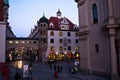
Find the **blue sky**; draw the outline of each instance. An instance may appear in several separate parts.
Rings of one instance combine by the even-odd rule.
[[[9,13],[9,18],[10,26],[11,26],[13,31],[17,37],[26,37],[30,34],[31,28],[33,28],[35,24],[36,26],[37,20],[38,20],[43,16],[43,12],[45,15],[48,19],[52,16],[56,16],[56,11],[57,13],[58,9],[60,9],[62,13],[62,17],[66,17],[72,21],[73,23],[78,25],[78,13],[77,4],[73,1],[75,0],[9,0],[9,6],[10,4]]]

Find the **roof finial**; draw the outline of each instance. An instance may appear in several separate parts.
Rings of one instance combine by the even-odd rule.
[[[61,14],[62,14],[60,10],[60,7],[57,12],[58,13],[56,13],[58,18],[61,18]]]

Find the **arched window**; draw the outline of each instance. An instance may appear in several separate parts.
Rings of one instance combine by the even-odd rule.
[[[68,36],[71,36],[71,34],[72,33],[68,32]]]
[[[61,46],[59,46],[59,50],[62,51],[63,49],[63,47]]]
[[[50,42],[53,43],[54,43],[54,39],[50,39]]]
[[[59,33],[59,36],[63,36],[63,32],[61,30]]]
[[[98,12],[97,5],[95,4],[92,5],[93,18],[93,23],[98,23]]]
[[[54,46],[51,46],[51,51],[54,51],[55,50]]]
[[[54,32],[52,30],[50,33],[51,36],[54,36]]]

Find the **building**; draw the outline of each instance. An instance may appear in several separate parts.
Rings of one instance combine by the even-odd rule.
[[[39,46],[40,56],[43,61],[50,60],[71,60],[75,59],[75,58],[79,60],[80,56],[79,49],[79,43],[78,30],[78,26],[77,26],[70,21],[70,20],[65,17],[62,17],[61,14],[62,14],[59,9],[57,13],[57,16],[55,17],[50,17],[50,19],[47,19],[43,14],[43,18],[42,16],[37,23],[37,27],[36,25],[34,29],[33,28],[30,34],[30,38],[38,38],[39,40]]]
[[[4,63],[6,60],[5,61],[6,57],[5,53],[6,51],[6,29],[8,25],[8,21],[7,23],[8,17],[8,12],[7,14],[9,6],[8,1],[4,0],[0,0],[0,63]]]
[[[80,59],[81,65],[81,69],[86,70],[87,70],[91,73],[95,72],[99,72],[109,74],[113,76],[117,76],[120,75],[120,34],[120,11],[119,9],[120,5],[120,0],[75,0],[75,2],[77,2],[79,17],[79,23],[80,29],[79,29],[80,47],[80,55],[81,53]],[[116,80],[115,78],[112,80]]]

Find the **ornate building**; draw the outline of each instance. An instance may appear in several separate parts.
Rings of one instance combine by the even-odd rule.
[[[119,9],[120,5],[120,0],[75,0],[77,3],[79,15],[79,22],[80,30],[79,28],[80,48],[80,52],[81,54],[80,59],[81,65],[81,69],[88,70],[90,73],[95,72],[99,72],[106,73],[111,75],[116,76],[120,75],[120,34],[120,11]],[[114,80],[116,80],[115,78]]]
[[[34,38],[39,38],[39,50],[40,54],[39,56],[43,61],[50,60],[63,60],[67,59],[69,60],[78,59],[78,61],[80,57],[79,48],[79,43],[78,30],[78,26],[74,25],[70,20],[65,17],[62,17],[61,14],[62,14],[59,9],[56,17],[50,17],[49,21],[44,15],[43,15],[37,23],[37,27],[36,25],[34,29],[33,28],[30,34],[31,39],[32,38],[36,37]]]

